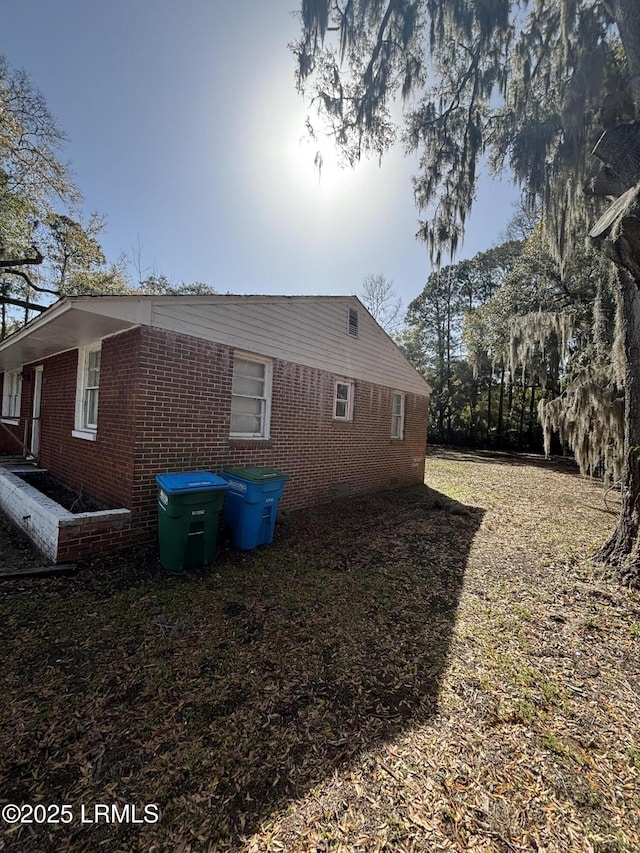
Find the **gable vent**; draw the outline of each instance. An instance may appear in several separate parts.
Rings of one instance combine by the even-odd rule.
[[[347,330],[349,335],[354,337],[358,337],[359,327],[359,318],[357,309],[349,307],[348,312],[348,328]]]

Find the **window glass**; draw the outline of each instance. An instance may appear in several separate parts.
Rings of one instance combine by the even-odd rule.
[[[100,372],[101,353],[100,349],[93,349],[86,352],[84,387],[83,414],[84,412],[83,422],[82,426],[89,429],[96,429],[97,425]]]
[[[87,367],[87,387],[98,387],[99,383],[101,352],[100,350],[96,350],[88,352]]]
[[[234,376],[234,382],[233,384],[234,394],[239,396],[260,397],[264,397],[264,380],[260,379],[255,379],[242,376]]]
[[[231,408],[231,435],[250,438],[268,438],[269,430],[270,397],[271,391],[271,362],[251,359],[241,356],[236,356],[234,361]]]
[[[333,416],[335,420],[351,420],[353,408],[353,384],[339,381],[335,383]]]
[[[404,421],[404,395],[400,393],[394,393],[392,396],[392,420],[391,437],[395,439],[403,439]]]
[[[21,388],[21,369],[4,373],[2,404],[2,417],[17,419],[20,417]]]
[[[255,377],[264,378],[266,370],[266,364],[263,362],[252,361],[240,358],[236,358],[234,365],[234,375],[240,375],[248,377]]]
[[[97,435],[101,360],[101,344],[97,343],[79,350],[76,398],[75,428],[73,433],[75,437],[95,440]]]

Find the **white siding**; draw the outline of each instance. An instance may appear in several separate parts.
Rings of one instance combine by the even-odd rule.
[[[327,371],[342,377],[365,380],[395,389],[427,396],[430,392],[428,384],[405,358],[399,349],[374,320],[356,297],[254,296],[213,295],[209,296],[164,296],[66,297],[24,329],[0,344],[0,371],[11,369],[65,350],[81,347],[136,325],[147,325],[220,343],[242,350]],[[348,314],[350,306],[358,311],[358,337],[348,334]]]
[[[215,301],[158,301],[153,304],[150,324],[156,327],[221,343],[244,350],[328,371],[343,376],[370,381],[374,383],[424,395],[429,393],[428,385],[358,301],[349,297],[214,297]],[[357,338],[347,334],[348,307],[355,307],[359,314],[359,334]]]

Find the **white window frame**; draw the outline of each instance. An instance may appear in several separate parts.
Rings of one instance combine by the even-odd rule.
[[[244,352],[235,352],[234,357],[232,380],[231,414],[230,431],[230,438],[236,440],[268,440],[270,436],[270,428],[272,393],[273,363],[271,359]],[[263,395],[257,396],[234,393],[233,386],[233,380],[238,362],[249,362],[264,365]],[[233,399],[241,398],[259,400],[261,406],[260,417],[262,421],[262,431],[253,433],[233,431]]]
[[[347,379],[337,379],[334,384],[333,407],[333,420],[341,422],[351,422],[353,419],[354,405],[354,381]],[[347,388],[347,396],[338,396],[338,392],[339,386]],[[339,406],[341,411],[345,403],[344,414],[338,414]]]
[[[391,439],[400,441],[404,439],[405,405],[405,394],[402,392],[392,392],[391,399]],[[396,413],[394,404],[396,399],[400,399],[400,411]]]
[[[92,352],[101,351],[102,342],[100,341],[78,350],[78,361],[76,391],[75,426],[71,436],[81,439],[95,441],[97,437],[98,423],[87,423],[86,416],[86,409],[87,395],[89,391],[96,391],[98,398],[98,412],[99,410],[99,397],[100,377],[97,386],[88,386],[89,358]]]
[[[22,368],[5,372],[3,378],[3,387],[1,417],[2,422],[14,425],[19,424],[21,405],[22,373]]]

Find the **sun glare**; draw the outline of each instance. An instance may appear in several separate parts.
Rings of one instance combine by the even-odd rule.
[[[333,142],[328,138],[321,137],[310,139],[297,134],[288,145],[287,156],[290,172],[289,177],[303,191],[334,200],[343,193],[353,189],[355,176],[354,170],[340,166]]]

